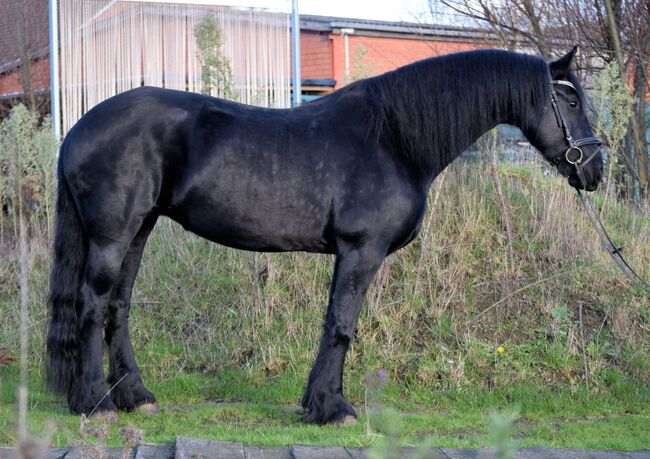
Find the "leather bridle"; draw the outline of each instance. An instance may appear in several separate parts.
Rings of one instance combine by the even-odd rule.
[[[581,147],[588,145],[602,145],[602,141],[597,137],[593,136],[575,140],[572,136],[570,130],[558,105],[557,100],[557,93],[555,90],[555,85],[562,85],[573,89],[577,94],[578,92],[575,86],[570,82],[566,80],[551,80],[551,90],[550,92],[551,106],[554,112],[558,126],[563,130],[564,136],[568,144],[569,148],[560,152],[550,159],[550,162],[557,167],[563,159],[572,165],[580,165],[583,167],[597,155],[597,151],[592,154],[583,162],[584,154]]]
[[[555,85],[564,85],[578,92],[574,85],[570,82],[565,80],[551,80],[551,91],[550,95],[551,103],[558,126],[562,129],[569,148],[560,152],[550,159],[551,163],[557,167],[564,160],[575,167],[577,175],[583,188],[586,190],[587,183],[583,168],[597,155],[599,150],[594,151],[585,161],[581,147],[588,145],[602,145],[602,141],[597,137],[593,136],[575,140],[572,136],[568,126],[557,103],[557,94],[555,90]],[[577,189],[583,209],[589,218],[591,224],[600,239],[604,249],[608,252],[619,269],[633,284],[646,292],[650,294],[650,285],[638,275],[623,256],[621,252],[623,248],[615,246],[600,217],[600,213],[589,196]]]

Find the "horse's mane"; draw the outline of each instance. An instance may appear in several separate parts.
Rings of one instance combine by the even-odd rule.
[[[522,122],[530,125],[538,121],[549,94],[549,72],[547,62],[540,58],[528,55],[498,50],[479,50],[426,59],[364,81],[367,93],[374,108],[374,130],[379,138],[389,139],[408,158],[430,171],[439,172],[463,150],[476,140],[477,135],[491,128],[496,120],[507,122]]]

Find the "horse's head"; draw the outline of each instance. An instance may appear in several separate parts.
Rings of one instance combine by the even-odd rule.
[[[550,94],[536,130],[531,137],[532,144],[542,152],[543,156],[553,164],[563,176],[568,177],[569,184],[578,189],[595,190],[600,182],[603,170],[603,161],[600,149],[600,140],[595,137],[585,112],[585,97],[581,87],[570,68],[576,49],[574,49],[558,60],[549,64],[550,76]]]

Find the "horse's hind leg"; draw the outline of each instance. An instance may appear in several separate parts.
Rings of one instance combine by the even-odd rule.
[[[72,412],[88,415],[104,413],[111,417],[115,417],[116,408],[110,397],[106,396],[105,380],[102,362],[103,351],[101,330],[104,322],[107,305],[115,282],[119,274],[121,264],[129,243],[100,239],[90,239],[88,245],[88,255],[80,289],[77,298],[77,313],[79,330],[78,363],[78,380],[70,386],[68,397],[69,406]]]
[[[118,409],[129,411],[139,407],[150,412],[155,411],[155,397],[144,387],[129,336],[128,327],[128,320],[131,301],[132,288],[138,271],[146,241],[157,220],[157,216],[153,215],[146,219],[132,242],[123,260],[119,276],[114,286],[108,306],[108,315],[105,330],[105,339],[108,347],[109,357],[109,370],[108,383],[112,388],[111,397]]]
[[[355,411],[347,402],[342,393],[342,381],[345,356],[353,337],[356,324],[365,294],[372,279],[385,257],[386,251],[382,244],[366,243],[362,245],[344,243],[340,245],[336,260],[330,292],[330,298],[325,320],[319,352],[309,377],[308,384],[302,400],[306,421],[320,424],[329,423],[344,423],[357,417]]]

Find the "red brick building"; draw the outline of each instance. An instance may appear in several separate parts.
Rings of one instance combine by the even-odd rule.
[[[49,75],[49,35],[48,0],[23,0],[19,2],[7,1],[0,2],[0,119],[4,114],[6,108],[24,99],[24,80],[31,74],[32,91],[39,100],[39,108],[49,110],[49,90],[50,86]],[[21,65],[24,55],[30,56],[30,65],[26,68]]]
[[[430,57],[489,46],[485,32],[466,28],[398,22],[392,22],[317,16],[301,16],[301,66],[303,85],[303,93],[317,95],[337,89],[353,80],[383,73],[412,62]]]

